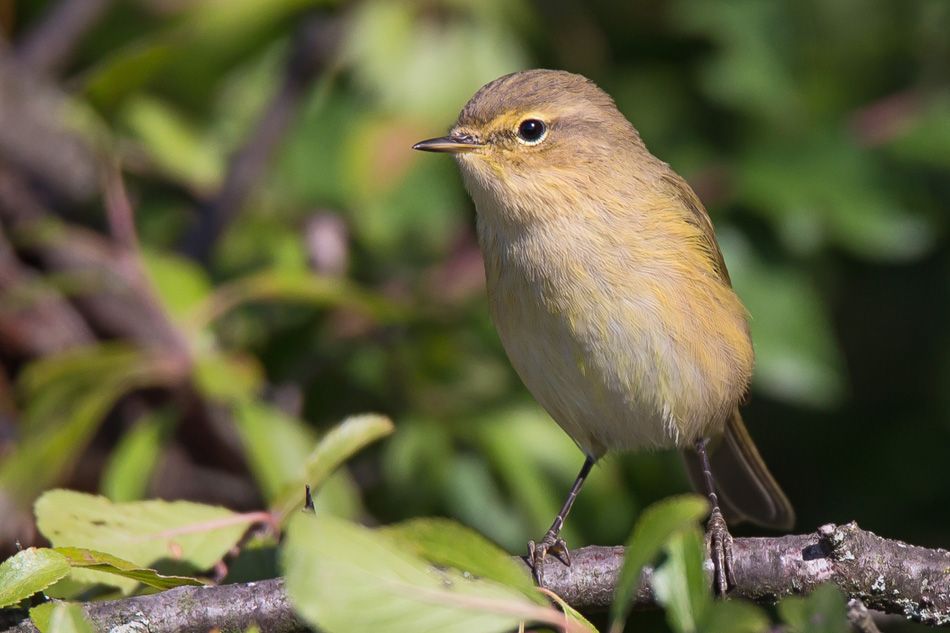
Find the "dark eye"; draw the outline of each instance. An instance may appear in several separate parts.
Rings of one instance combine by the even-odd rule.
[[[542,121],[535,119],[526,119],[519,124],[518,131],[518,138],[523,142],[529,145],[533,145],[542,141],[547,132],[547,127]]]

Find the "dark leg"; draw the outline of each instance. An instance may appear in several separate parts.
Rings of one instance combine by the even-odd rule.
[[[544,559],[549,552],[569,567],[571,563],[566,543],[559,537],[559,533],[583,483],[593,467],[595,460],[588,456],[568,496],[550,528],[540,542],[536,544],[533,540],[528,543],[529,559],[533,569],[534,576],[539,586],[542,586],[542,574]]]
[[[733,550],[733,541],[721,512],[714,486],[713,478],[706,450],[706,439],[701,439],[696,441],[696,450],[700,457],[706,484],[706,488],[712,508],[706,536],[707,544],[714,567],[714,586],[719,595],[725,595],[729,588],[736,584],[732,568]]]

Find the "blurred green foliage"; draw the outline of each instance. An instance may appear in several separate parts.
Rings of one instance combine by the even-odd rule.
[[[942,471],[950,436],[950,253],[947,237],[950,200],[950,6],[945,0],[722,0],[572,1],[412,0],[188,2],[140,0],[117,3],[83,43],[69,67],[69,85],[88,128],[123,161],[147,272],[167,314],[186,339],[188,378],[204,398],[228,409],[261,498],[270,501],[299,472],[281,460],[303,461],[320,433],[350,414],[371,411],[391,416],[396,432],[359,456],[325,491],[328,511],[385,523],[425,514],[457,517],[514,553],[547,528],[583,457],[529,397],[509,366],[489,321],[473,231],[474,212],[451,161],[411,153],[411,143],[444,132],[475,89],[501,74],[529,67],[556,67],[586,74],[613,95],[653,151],[688,179],[709,208],[736,288],[749,309],[758,362],[753,397],[744,416],[766,459],[796,507],[800,531],[855,518],[864,528],[919,544],[948,546],[950,484]],[[21,410],[18,447],[0,458],[0,484],[27,502],[64,477],[122,394],[183,379],[151,352],[113,342],[37,360],[20,372],[16,391]],[[304,97],[267,169],[203,266],[183,256],[180,246],[227,178],[231,157],[242,147],[281,88],[297,27],[312,12],[336,20],[334,53]],[[689,488],[675,454],[614,456],[595,469],[563,532],[570,546],[622,543],[646,503]],[[174,402],[127,428],[102,474],[101,490],[118,501],[142,497],[182,410]],[[19,4],[12,38],[40,19],[53,2]],[[98,206],[81,218],[92,228],[107,224]],[[295,407],[276,406],[281,391],[297,395]]]

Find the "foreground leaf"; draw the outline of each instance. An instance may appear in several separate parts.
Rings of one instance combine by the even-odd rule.
[[[66,557],[72,567],[86,568],[113,574],[139,582],[162,590],[180,586],[200,586],[204,584],[197,579],[185,576],[173,576],[160,574],[154,570],[137,566],[133,563],[102,552],[82,548],[68,547],[63,547],[52,550]]]
[[[192,573],[208,569],[218,561],[237,543],[254,519],[223,508],[182,501],[170,502],[154,500],[130,503],[113,503],[104,497],[63,490],[55,490],[46,493],[36,501],[35,509],[39,530],[57,547],[78,547],[107,552],[140,567],[150,567],[158,563],[158,569],[171,568],[178,572]],[[130,590],[136,583],[110,575],[106,577],[111,584]],[[107,581],[97,577],[98,583]]]
[[[541,607],[517,590],[489,580],[474,580],[454,570],[438,571],[425,561],[402,550],[389,536],[332,517],[297,515],[290,522],[283,558],[288,594],[296,610],[314,626],[328,633],[396,632],[487,633],[515,630],[521,621],[539,622],[558,627],[565,625],[564,615],[552,608]]]
[[[430,518],[421,518],[380,529],[381,533],[389,536],[400,550],[411,553],[437,565],[469,572],[477,577],[496,581],[514,589],[518,589],[526,596],[539,604],[546,604],[525,567],[512,559],[508,554],[474,530],[446,519]]]
[[[615,592],[615,598],[611,610],[611,631],[620,631],[629,613],[642,568],[656,557],[671,538],[679,532],[693,528],[709,511],[708,501],[697,495],[685,495],[666,499],[651,506],[644,510],[627,543],[625,558]]]
[[[701,628],[703,633],[765,633],[770,630],[771,623],[765,611],[757,605],[739,600],[715,601],[705,618]]]
[[[694,633],[704,622],[705,617],[712,605],[712,592],[708,578],[704,571],[705,549],[703,537],[697,526],[692,529],[679,532],[673,535],[668,542],[666,548],[668,556],[665,562],[654,572],[653,586],[658,602],[665,608],[668,622],[671,628],[678,633]]]
[[[783,600],[779,603],[777,610],[783,621],[787,623],[795,633],[845,633],[850,630],[845,602],[839,588],[831,584],[827,584],[820,587],[808,597],[790,597]]]
[[[598,633],[596,627],[588,620],[558,595],[544,588],[540,588],[538,592],[546,595],[557,604],[563,613],[565,621],[563,626],[564,630],[576,631],[578,633]]]
[[[65,556],[47,548],[30,548],[19,552],[0,564],[0,608],[15,604],[50,586],[67,575],[71,569]]]
[[[281,524],[302,503],[304,485],[310,485],[314,490],[318,489],[337,468],[353,455],[367,445],[393,432],[393,422],[388,417],[374,414],[366,414],[349,417],[324,436],[304,464],[302,476],[297,480],[287,485],[273,506],[274,512]]]
[[[41,605],[30,610],[30,615],[33,622],[42,633],[95,633],[94,629],[86,618],[84,613],[79,605],[61,602],[54,602]]]

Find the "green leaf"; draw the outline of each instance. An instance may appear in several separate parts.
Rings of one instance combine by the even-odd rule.
[[[569,437],[551,424],[550,417],[538,406],[519,407],[494,412],[479,419],[473,430],[485,455],[492,463],[493,473],[481,473],[486,483],[491,481],[491,475],[495,473],[513,497],[513,507],[500,506],[483,506],[481,513],[483,517],[463,515],[467,523],[499,540],[501,535],[490,530],[495,516],[501,515],[499,522],[502,526],[516,514],[526,516],[533,531],[543,532],[550,524],[553,513],[562,504],[564,492],[572,483],[581,464],[581,457]],[[446,471],[453,467],[440,456],[446,450],[451,450],[447,439],[436,444],[436,454],[426,452],[425,459]],[[416,439],[420,451],[431,451],[433,431],[424,428]],[[516,524],[510,542],[512,547],[524,547],[524,528]],[[578,533],[569,520],[560,534],[568,544],[574,542]],[[454,496],[463,491],[458,482],[449,482]],[[456,512],[476,515],[468,508],[459,508]],[[551,476],[552,471],[564,478],[559,483]],[[465,499],[470,503],[477,500],[472,493]],[[481,470],[478,464],[473,464],[468,470]],[[454,467],[465,466],[464,461]]]
[[[490,580],[475,580],[454,570],[440,571],[397,546],[389,536],[328,516],[297,515],[291,520],[282,556],[288,594],[297,612],[318,629],[331,633],[391,632],[488,633],[515,630],[521,621],[546,623],[553,627],[564,623],[564,615],[552,608],[540,606],[519,591]]]
[[[779,615],[784,622],[788,624],[795,633],[846,633],[850,630],[848,622],[846,604],[839,588],[831,583],[819,587],[809,596],[804,598],[796,597],[790,597],[783,600],[779,603],[777,609]]]
[[[168,502],[155,500],[130,503],[114,503],[103,497],[64,490],[54,490],[46,493],[36,501],[35,510],[39,530],[57,547],[76,547],[107,552],[142,568],[154,566],[161,571],[172,570],[178,573],[192,573],[208,569],[222,558],[239,540],[256,517],[238,514],[224,508],[182,501]],[[95,573],[95,581],[108,583],[128,591],[135,587],[135,582],[109,575]],[[80,575],[81,570],[76,570],[73,575]]]
[[[537,590],[526,567],[512,559],[510,555],[472,529],[447,519],[431,518],[418,518],[380,529],[381,533],[392,538],[398,548],[440,566],[449,567],[470,573],[476,577],[492,580],[521,591],[525,595],[539,604],[546,604],[545,600]]]
[[[215,2],[186,4],[177,19],[168,21],[167,26],[160,24],[145,36],[135,40],[126,46],[111,50],[89,71],[84,73],[85,83],[84,88],[89,98],[102,107],[113,106],[130,95],[140,91],[158,75],[180,77],[184,70],[179,70],[178,65],[194,71],[196,67],[202,71],[210,63],[226,64],[235,55],[280,21],[310,5],[318,4],[320,0],[274,0],[266,2],[255,0],[232,0],[221,5]],[[203,73],[196,72],[196,77],[203,78]]]
[[[233,417],[252,471],[269,504],[273,503],[281,492],[293,497],[295,503],[302,500],[305,482],[302,477],[305,462],[313,451],[316,443],[315,432],[300,419],[285,413],[273,405],[257,400],[236,403],[233,409]]]
[[[923,217],[913,212],[898,198],[894,190],[885,186],[890,175],[866,149],[856,145],[848,129],[839,128],[817,128],[791,145],[782,142],[764,143],[744,155],[735,182],[739,199],[774,223],[780,236],[791,250],[809,254],[829,245],[839,246],[870,261],[905,261],[917,259],[933,247],[936,234],[932,225]]]
[[[189,313],[187,320],[190,327],[200,330],[231,310],[246,303],[264,301],[276,301],[300,303],[320,307],[330,307],[347,306],[379,321],[396,321],[405,319],[404,311],[394,303],[346,281],[316,275],[312,273],[276,270],[259,273],[242,278],[219,287],[199,305]]]
[[[581,614],[559,596],[547,590],[542,589],[539,593],[546,595],[552,600],[557,603],[564,615],[565,621],[562,626],[565,631],[593,633],[597,633],[597,628]]]
[[[58,602],[52,602],[30,609],[30,615],[33,622],[42,633],[95,633],[95,630],[87,619],[81,607],[77,604]]]
[[[213,288],[212,283],[204,269],[194,262],[181,256],[151,249],[144,249],[142,259],[151,281],[161,300],[162,304],[175,319],[182,318],[208,297]]]
[[[72,567],[91,569],[117,575],[126,578],[163,590],[179,586],[200,586],[205,584],[195,578],[184,576],[174,576],[160,574],[153,569],[143,568],[123,559],[105,553],[83,548],[67,547],[58,547],[54,551],[66,557]]]
[[[68,473],[108,413],[123,394],[138,388],[163,384],[169,380],[170,369],[167,360],[127,346],[118,344],[105,344],[72,350],[47,357],[30,365],[19,377],[17,388],[27,403],[24,411],[22,428],[24,435],[20,444],[0,461],[0,487],[22,502],[28,503],[43,490],[48,488]]]
[[[226,163],[223,153],[223,149],[207,138],[203,138],[196,126],[189,122],[168,103],[138,94],[127,100],[121,116],[127,126],[134,134],[152,163],[172,180],[199,192],[210,193],[219,187],[224,175]]]
[[[42,633],[49,631],[50,621],[53,611],[60,603],[56,601],[52,601],[43,603],[31,608],[29,611],[32,622]]]
[[[352,17],[353,22],[341,47],[344,62],[351,67],[356,80],[378,98],[385,111],[403,113],[424,120],[450,120],[478,87],[499,76],[529,66],[520,38],[516,36],[507,20],[470,16],[463,20],[445,20],[438,23],[418,19],[419,9],[413,3],[393,2],[372,2],[359,5]],[[433,86],[432,76],[439,76],[443,79]],[[447,67],[452,67],[453,73],[440,72]]]
[[[826,302],[813,280],[796,268],[777,264],[753,250],[747,240],[737,232],[726,229],[719,231],[719,242],[726,257],[735,288],[751,315],[750,325],[756,350],[755,386],[780,399],[819,408],[829,408],[840,402],[846,390],[844,364]]]
[[[176,49],[171,42],[162,41],[157,36],[140,39],[100,60],[96,64],[86,75],[83,92],[94,102],[101,105],[111,105],[126,95],[138,89],[167,64]]]
[[[709,511],[709,503],[700,495],[683,495],[669,498],[654,504],[644,510],[627,542],[625,557],[616,588],[614,602],[611,608],[611,631],[620,631],[629,613],[643,567],[652,561],[675,535],[685,530],[692,530]]]
[[[139,500],[144,496],[156,463],[164,447],[166,439],[177,421],[177,412],[170,407],[161,410],[148,412],[130,429],[123,436],[110,456],[103,473],[100,488],[104,496],[115,502],[123,502]]]
[[[193,372],[195,387],[208,399],[238,405],[252,401],[259,396],[264,384],[264,371],[257,358],[247,354],[222,352],[217,350],[213,350],[196,355]]]
[[[908,122],[908,128],[890,143],[890,149],[899,159],[930,165],[938,169],[950,169],[950,94],[944,91],[928,96],[918,115]]]
[[[13,605],[48,587],[66,576],[70,570],[69,563],[65,556],[47,548],[30,548],[17,553],[0,564],[0,608]]]
[[[703,621],[701,627],[702,633],[765,633],[770,630],[771,624],[769,617],[763,609],[754,604],[738,600],[728,600],[724,601],[715,601]]]
[[[667,621],[671,628],[678,633],[692,633],[698,630],[712,604],[712,593],[708,578],[704,571],[705,549],[703,536],[699,529],[695,528],[678,532],[671,537],[666,546],[667,560],[654,572],[653,585],[658,601],[666,609]]]
[[[392,422],[388,417],[374,414],[366,414],[349,417],[322,438],[314,450],[304,463],[301,475],[298,479],[287,484],[271,508],[282,524],[294,510],[302,505],[304,487],[309,484],[313,489],[318,489],[339,466],[361,449],[374,441],[392,433],[394,427]]]

